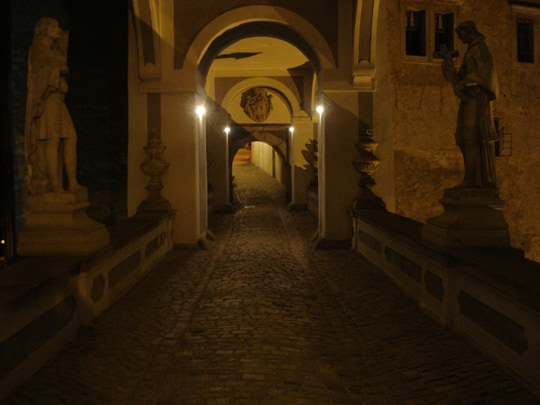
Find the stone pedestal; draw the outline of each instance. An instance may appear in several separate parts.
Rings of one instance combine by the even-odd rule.
[[[444,190],[444,196],[440,203],[444,206],[444,213],[439,216],[429,219],[422,230],[422,236],[426,241],[441,247],[510,247],[510,240],[508,226],[503,216],[502,208],[505,203],[499,198],[498,188],[450,188]]]
[[[153,130],[150,134],[147,145],[144,148],[148,158],[141,164],[141,168],[144,173],[150,177],[149,181],[146,188],[149,194],[147,199],[140,204],[137,210],[138,213],[145,212],[171,212],[172,210],[169,201],[162,197],[161,192],[163,185],[161,181],[161,176],[169,167],[168,163],[161,158],[166,148],[162,143],[160,134],[157,130]]]
[[[18,254],[28,256],[87,255],[95,252],[107,246],[110,241],[110,236],[104,225],[89,218],[86,213],[86,209],[89,205],[87,189],[82,187],[74,192],[52,193],[47,193],[36,195],[28,195],[25,207],[25,222],[19,239]]]
[[[361,176],[358,183],[359,189],[359,193],[350,210],[353,212],[360,209],[385,208],[385,204],[382,199],[374,194],[372,190],[375,182],[372,176],[378,168],[381,162],[375,155],[375,151],[378,144],[372,139],[372,128],[364,127],[360,129],[359,141],[355,144],[358,152],[358,157],[352,162],[355,169]]]

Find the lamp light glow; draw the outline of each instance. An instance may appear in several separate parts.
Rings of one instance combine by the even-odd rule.
[[[203,105],[198,105],[195,111],[199,117],[200,118],[201,118],[205,115],[206,111],[206,109]]]
[[[289,130],[291,134],[293,134],[295,130],[294,126],[290,126],[292,127],[289,127]]]
[[[322,115],[322,114],[324,111],[324,107],[322,105],[318,105],[316,108],[316,112],[320,115]]]
[[[224,129],[224,132],[227,134],[225,135],[229,135],[230,131],[231,131],[230,127],[226,126]]]

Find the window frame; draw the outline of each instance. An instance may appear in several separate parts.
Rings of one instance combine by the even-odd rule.
[[[433,56],[435,49],[435,37],[436,33],[435,26],[435,14],[453,14],[453,20],[452,36],[453,40],[453,48],[458,50],[457,43],[457,37],[455,30],[458,19],[457,7],[453,4],[433,4],[433,1],[405,0],[401,0],[401,23],[400,27],[401,43],[401,54],[403,62],[421,63],[436,64],[440,64],[441,59]],[[425,38],[426,56],[407,55],[406,31],[407,27],[407,11],[419,12],[417,11],[425,11]]]
[[[513,65],[515,68],[528,69],[540,69],[540,8],[520,5],[512,5],[512,32],[513,42],[512,53]],[[531,20],[533,23],[533,62],[522,62],[518,61],[518,37],[517,33],[518,25],[518,20],[523,20]]]

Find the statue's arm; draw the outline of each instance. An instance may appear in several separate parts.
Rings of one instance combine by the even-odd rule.
[[[455,68],[455,66],[452,59],[450,58],[445,58],[441,66],[442,72],[446,80],[454,86],[460,81],[460,78]]]
[[[59,89],[60,83],[61,64],[54,51],[44,49],[40,47],[36,47],[33,51],[30,61],[31,67],[30,69],[32,73],[29,77],[29,81],[28,86],[33,90],[36,95],[36,102],[40,104],[53,92],[57,91]]]
[[[67,65],[68,42],[69,36],[69,31],[61,31],[60,38],[58,42],[58,46],[55,53],[57,57],[57,62],[60,68],[60,72],[63,74],[69,74],[69,69]]]

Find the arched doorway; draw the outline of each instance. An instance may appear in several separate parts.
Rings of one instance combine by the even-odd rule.
[[[276,37],[287,35],[287,30],[283,25],[262,22],[245,24],[226,32],[209,46],[209,50],[224,48],[216,55],[211,63],[207,62],[208,52],[203,58],[200,67],[203,72],[207,69],[205,84],[206,95],[217,108],[207,118],[207,133],[208,179],[212,193],[214,207],[220,210],[223,205],[232,202],[231,176],[232,172],[232,158],[238,149],[253,141],[261,141],[271,146],[265,150],[270,150],[268,159],[279,158],[279,179],[285,186],[286,199],[295,209],[307,209],[308,199],[308,187],[314,183],[314,172],[307,148],[316,141],[316,132],[317,117],[313,113],[316,97],[316,66],[320,65],[312,50],[307,52],[315,59],[313,63],[299,46],[306,47],[306,43],[293,34],[284,39]],[[267,36],[249,36],[262,30]],[[239,39],[239,32],[248,36]],[[295,39],[300,45],[291,43]],[[226,127],[228,132],[222,137]]]
[[[139,17],[141,27],[139,37],[133,29],[130,36],[139,47],[131,50],[132,82],[130,100],[130,174],[128,178],[128,215],[134,214],[139,200],[144,199],[145,186],[138,173],[142,149],[149,130],[156,126],[161,133],[170,166],[163,180],[164,187],[163,194],[176,212],[173,228],[174,242],[179,245],[192,244],[205,236],[208,216],[208,172],[221,165],[220,172],[226,173],[228,165],[224,152],[228,145],[225,126],[246,129],[231,120],[231,114],[223,105],[225,94],[221,89],[231,89],[243,79],[257,82],[245,87],[264,87],[284,96],[281,100],[289,108],[290,120],[277,122],[285,126],[295,126],[289,155],[297,159],[291,166],[291,202],[300,201],[308,193],[302,185],[308,183],[309,163],[305,158],[306,145],[311,145],[316,135],[319,116],[314,112],[320,90],[319,79],[336,70],[336,30],[328,30],[313,19],[303,17],[304,11],[311,15],[315,12],[307,6],[278,7],[258,5],[234,8],[224,6],[227,10],[219,13],[211,11],[200,15],[194,20],[184,21],[181,2],[161,4],[149,18]],[[211,68],[214,62],[235,59],[225,51],[231,46],[249,38],[259,39],[259,45],[268,40],[279,40],[291,47],[309,63],[284,67],[281,74],[268,73],[264,67],[239,74],[217,77],[212,75]],[[337,17],[338,6],[320,3],[319,7]],[[206,104],[206,115],[202,117],[195,114],[196,105]],[[149,23],[157,35],[145,37],[143,28]],[[221,151],[220,161],[213,158],[216,144]],[[226,177],[218,184],[228,184]],[[321,34],[321,28],[328,36]],[[272,63],[280,60],[274,57]],[[206,142],[212,138],[216,142]]]

